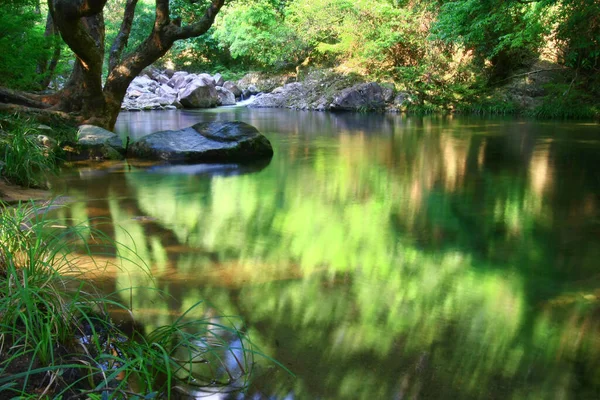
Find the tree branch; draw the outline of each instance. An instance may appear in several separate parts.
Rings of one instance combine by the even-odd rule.
[[[81,61],[86,70],[100,69],[100,74],[101,71],[104,53],[104,23],[102,14],[102,10],[107,0],[86,0],[82,1],[60,0],[48,0],[49,8],[56,26],[60,32],[64,41]]]
[[[124,13],[124,18],[121,25],[120,30],[115,39],[111,47],[109,55],[109,71],[112,71],[121,60],[122,53],[127,44],[130,34],[135,13],[135,10],[138,0],[127,0],[127,1]]]
[[[169,0],[156,0],[156,5],[155,16],[156,14],[154,29],[156,31],[160,30],[164,26],[170,23],[170,19],[169,12],[170,14],[169,5]]]
[[[0,111],[12,113],[17,113],[25,115],[35,116],[39,122],[44,123],[53,124],[58,120],[75,125],[80,121],[78,116],[64,112],[53,110],[33,108],[14,104],[6,104],[0,103]]]
[[[497,84],[517,77],[526,76],[543,72],[556,71],[563,71],[565,70],[564,66],[559,68],[553,68],[541,69],[518,74],[510,76],[506,78],[494,82],[494,84]]]
[[[49,9],[50,9],[59,13],[66,19],[76,20],[82,17],[89,17],[101,13],[108,0],[81,0],[77,1],[69,0],[48,0]]]
[[[121,62],[110,71],[104,89],[105,95],[115,96],[116,99],[122,92],[124,94],[131,80],[136,76],[146,67],[164,55],[176,40],[198,36],[206,32],[212,24],[217,14],[226,0],[213,0],[211,4],[199,22],[181,28],[176,21],[171,21],[169,15],[169,0],[156,0],[156,14],[154,28],[151,34],[131,53],[126,55]]]
[[[180,27],[175,34],[175,40],[186,39],[199,36],[205,33],[212,25],[214,21],[216,16],[224,4],[226,0],[213,0],[211,4],[205,12],[204,16],[197,22],[183,27]]]

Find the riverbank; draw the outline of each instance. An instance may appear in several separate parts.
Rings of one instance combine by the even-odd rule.
[[[290,74],[274,75],[259,73],[249,73],[236,84],[241,88],[251,87],[259,89],[259,95],[246,106],[257,108],[284,108],[321,111],[395,112],[419,114],[451,113],[466,115],[510,115],[552,119],[591,119],[600,118],[600,102],[586,90],[585,81],[579,80],[573,71],[549,62],[539,62],[490,86],[470,89],[467,94],[463,91],[452,93],[452,88],[445,87],[439,82],[429,82],[427,89],[388,81],[369,81],[358,75],[344,75],[331,70],[315,69],[305,74],[299,79]]]
[[[526,68],[516,71],[513,75],[485,85],[475,82],[463,85],[451,84],[425,76],[412,82],[398,82],[382,79],[374,81],[355,73],[341,72],[335,69],[314,67],[300,74],[286,73],[273,74],[261,72],[250,72],[237,81],[226,81],[221,74],[193,73],[150,67],[133,81],[128,90],[122,106],[123,111],[133,111],[208,108],[241,104],[253,108],[282,108],[319,111],[385,112],[422,114],[449,113],[467,115],[508,115],[563,119],[589,119],[600,118],[600,103],[587,88],[585,80],[570,69],[548,61],[539,61]]]
[[[12,204],[12,203],[34,201],[47,200],[51,198],[51,192],[48,190],[29,188],[16,185],[0,179],[0,202]]]

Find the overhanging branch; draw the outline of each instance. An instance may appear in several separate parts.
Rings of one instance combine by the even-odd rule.
[[[157,31],[163,27],[170,23],[170,19],[169,0],[156,0],[155,21],[154,30]]]
[[[178,21],[171,21],[169,15],[169,0],[156,0],[156,8],[154,28],[151,34],[132,52],[126,55],[109,73],[104,90],[104,94],[113,93],[124,94],[127,87],[133,78],[149,65],[164,55],[171,47],[176,40],[200,36],[210,28],[217,14],[226,0],[213,0],[199,22],[180,28]]]
[[[181,27],[176,31],[175,36],[175,40],[186,39],[199,36],[205,33],[211,27],[214,22],[216,16],[224,4],[226,0],[213,0],[211,4],[205,12],[203,16],[198,22],[188,25]]]
[[[122,53],[127,44],[130,34],[135,13],[135,10],[138,0],[127,0],[127,1],[124,13],[124,18],[121,25],[120,30],[115,39],[111,47],[109,57],[109,71],[112,71],[121,60]]]
[[[62,0],[48,0],[49,9],[55,24],[61,34],[62,38],[80,60],[86,69],[96,69],[100,68],[101,71],[104,52],[104,24],[102,15],[102,11],[107,0],[86,0],[82,1]]]

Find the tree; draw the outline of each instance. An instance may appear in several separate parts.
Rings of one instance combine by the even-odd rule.
[[[114,127],[127,88],[131,82],[141,71],[164,55],[176,41],[200,36],[204,34],[212,25],[225,0],[187,0],[197,9],[204,9],[203,15],[186,25],[182,25],[181,18],[171,17],[170,0],[155,0],[154,24],[150,33],[132,52],[123,55],[131,30],[138,0],[127,0],[120,29],[109,51],[108,58],[108,69],[104,83],[102,79],[105,65],[105,28],[103,11],[108,0],[48,0],[49,13],[63,40],[74,53],[76,58],[72,73],[65,87],[56,94],[42,96],[4,91],[0,94],[0,101],[11,100],[27,106],[78,114],[79,121],[94,124],[110,129]]]
[[[488,0],[484,1],[474,0],[443,0],[440,8],[437,20],[432,30],[433,37],[444,42],[463,45],[467,49],[473,51],[477,62],[483,66],[487,60],[491,65],[491,74],[494,79],[504,78],[513,70],[537,58],[539,49],[543,46],[543,37],[550,30],[542,10],[537,1],[521,0]]]

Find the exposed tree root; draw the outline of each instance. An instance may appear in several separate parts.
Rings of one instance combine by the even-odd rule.
[[[36,108],[41,109],[49,108],[51,105],[38,100],[36,95],[31,94],[17,91],[5,88],[0,88],[0,103],[5,103]]]
[[[82,122],[82,118],[77,115],[71,114],[61,111],[53,110],[45,108],[37,108],[16,104],[0,103],[0,112],[4,112],[13,113],[25,116],[31,116],[41,123],[50,124],[48,125],[59,123],[70,125],[76,125]]]

